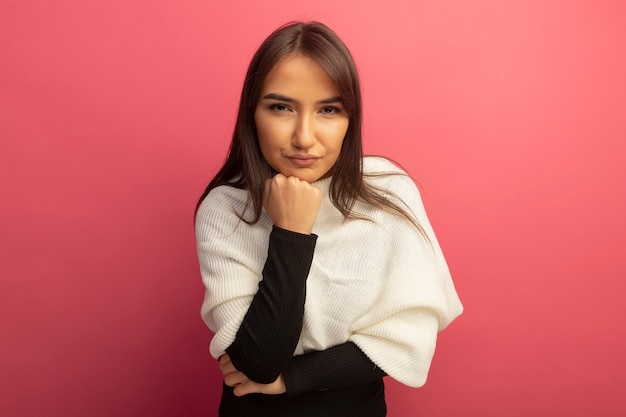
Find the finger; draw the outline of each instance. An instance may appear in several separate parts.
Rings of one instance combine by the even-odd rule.
[[[230,364],[227,364],[222,367],[220,367],[220,371],[224,376],[230,374],[234,372],[238,372],[237,370],[232,363],[228,363]]]
[[[235,372],[225,375],[224,380],[224,382],[227,386],[234,387],[244,384],[249,382],[249,379],[242,373],[238,371],[235,371]]]
[[[323,196],[323,193],[320,187],[319,187],[315,185],[309,184],[311,191],[312,196],[313,196],[320,201]]]
[[[222,366],[226,364],[231,362],[230,358],[228,354],[223,354],[223,355],[219,357],[218,361],[220,366]]]
[[[219,368],[223,375],[233,372],[233,370],[236,370],[230,359],[230,357],[226,354],[225,354],[220,357],[219,362]]]
[[[235,396],[239,397],[252,393],[260,392],[258,384],[253,381],[249,380],[247,381],[242,383],[234,387],[234,388],[233,392]]]

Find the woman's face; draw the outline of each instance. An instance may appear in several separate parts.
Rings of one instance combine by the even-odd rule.
[[[274,170],[288,177],[293,176],[305,181],[310,182],[332,175],[332,170],[339,156],[349,123],[349,118],[344,108],[337,89],[324,70],[313,60],[305,56],[298,55],[279,61],[271,70],[264,81],[254,115],[261,151],[265,159]]]

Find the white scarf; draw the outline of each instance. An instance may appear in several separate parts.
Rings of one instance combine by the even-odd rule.
[[[426,214],[417,187],[407,175],[385,175],[372,179],[373,183],[399,197],[415,216],[427,234],[428,242],[414,226],[400,216],[357,202],[355,210],[375,220],[345,220],[328,198],[329,178],[313,183],[324,191],[324,199],[313,231],[318,237],[308,281],[302,332],[294,356],[313,350],[322,350],[351,340],[375,363],[394,379],[409,386],[421,386],[425,382],[434,352],[437,334],[463,311],[445,260]],[[212,190],[200,206],[196,222],[197,247],[203,281],[207,289],[201,311],[204,321],[215,334],[210,345],[211,354],[217,359],[233,341],[258,286],[265,261],[272,224],[264,211],[257,224],[249,225],[241,221],[238,216],[246,207],[247,191],[223,186]],[[386,159],[366,157],[364,161],[364,172],[403,173]]]

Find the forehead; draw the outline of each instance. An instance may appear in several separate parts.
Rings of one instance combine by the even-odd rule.
[[[320,95],[338,95],[338,90],[333,82],[321,66],[312,59],[303,55],[295,55],[283,59],[277,62],[267,75],[264,81],[262,89],[262,94],[273,93],[287,94],[290,92],[294,94],[298,93]]]

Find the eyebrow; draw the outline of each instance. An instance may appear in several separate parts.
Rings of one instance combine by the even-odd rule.
[[[287,102],[292,103],[298,101],[293,98],[278,94],[274,93],[270,93],[262,97],[264,99],[268,99]],[[342,103],[343,101],[340,96],[335,96],[337,97],[333,97],[317,101],[316,104],[325,104]]]

